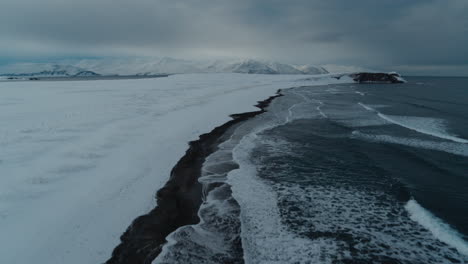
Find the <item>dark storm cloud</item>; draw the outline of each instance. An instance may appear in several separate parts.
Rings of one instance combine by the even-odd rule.
[[[364,0],[360,1],[338,0],[325,1],[313,0],[193,0],[189,1],[161,0],[2,0],[0,12],[0,56],[30,56],[40,54],[47,56],[55,55],[72,56],[142,55],[203,57],[208,56],[253,56],[302,63],[334,63],[355,64],[374,67],[390,67],[399,65],[420,67],[425,65],[447,67],[468,64],[468,0]]]

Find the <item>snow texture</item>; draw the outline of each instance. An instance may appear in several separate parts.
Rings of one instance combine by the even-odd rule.
[[[273,95],[278,89],[308,85],[344,82],[352,82],[350,78],[337,80],[326,75],[318,77],[290,75],[200,74],[180,74],[165,78],[118,80],[20,82],[0,82],[0,263],[68,263],[101,263],[110,257],[111,251],[119,242],[119,237],[135,217],[147,212],[155,206],[154,194],[168,179],[171,168],[186,151],[188,142],[229,120],[229,114],[257,110],[253,105],[258,101]]]

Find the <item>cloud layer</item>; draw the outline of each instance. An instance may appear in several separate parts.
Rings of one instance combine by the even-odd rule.
[[[271,59],[294,63],[317,63],[352,64],[370,67],[391,67],[400,65],[408,68],[429,65],[433,67],[465,67],[468,62],[468,0],[362,0],[358,1],[340,0],[323,1],[319,0],[193,0],[189,1],[169,0],[3,0],[0,10],[0,57],[25,58],[29,57],[78,56],[168,56],[193,58],[216,57],[253,57]]]

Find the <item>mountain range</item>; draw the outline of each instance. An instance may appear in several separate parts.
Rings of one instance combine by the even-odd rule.
[[[90,76],[135,75],[147,75],[170,74],[195,73],[236,73],[259,74],[308,74],[312,75],[329,73],[324,67],[312,65],[295,65],[276,62],[271,62],[252,59],[236,60],[194,61],[169,58],[165,57],[160,59],[148,58],[108,59],[90,59],[74,61],[65,61],[57,63],[19,63],[7,65],[0,68],[0,76],[29,77],[67,77]]]

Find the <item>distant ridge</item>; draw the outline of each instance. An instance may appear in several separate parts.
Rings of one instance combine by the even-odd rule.
[[[26,63],[22,64],[15,64],[8,67],[1,72],[0,76],[23,77],[76,77],[95,76],[99,76],[99,74],[93,71],[70,65],[49,64],[41,63]]]
[[[135,75],[144,76],[166,74],[201,73],[235,73],[258,74],[305,74],[312,75],[329,73],[324,67],[309,65],[295,65],[276,62],[263,61],[254,59],[234,60],[195,61],[176,59],[166,57],[161,59],[150,58],[106,59],[81,60],[73,62],[67,62],[50,64],[44,63],[23,63],[8,65],[0,68],[0,76],[27,77],[67,77],[90,76]]]

